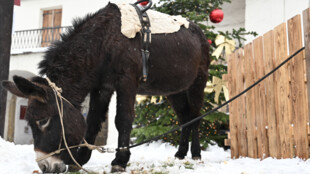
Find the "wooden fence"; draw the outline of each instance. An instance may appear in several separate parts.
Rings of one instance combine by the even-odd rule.
[[[303,23],[304,35],[302,32],[301,15],[296,16],[284,23],[276,27],[272,30],[248,44],[243,48],[236,50],[228,59],[228,73],[227,77],[230,98],[238,94],[270,71],[284,60],[303,46],[302,42],[304,37],[305,50],[296,56],[272,75],[241,97],[233,102],[229,104],[230,114],[230,140],[231,154],[232,158],[237,158],[241,156],[256,158],[274,157],[279,158],[291,158],[297,156],[304,159],[308,159],[309,155],[309,105],[310,83],[308,83],[310,76],[310,10],[308,9],[303,12]]]

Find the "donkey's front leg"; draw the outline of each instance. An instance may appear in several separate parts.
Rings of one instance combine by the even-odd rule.
[[[135,97],[136,93],[135,92],[136,90],[127,86],[124,88],[117,90],[117,113],[115,119],[115,124],[119,134],[118,139],[118,149],[119,149],[116,154],[116,158],[112,161],[112,172],[120,172],[125,171],[125,169],[130,157],[131,152],[127,148],[129,145],[130,139],[130,135],[132,128],[132,124],[134,117],[134,109]]]
[[[108,109],[111,97],[114,91],[108,88],[104,88],[102,89],[94,89],[90,94],[89,113],[88,111],[87,122],[88,126],[87,131],[85,137],[86,141],[90,144],[94,144],[97,135],[100,131],[102,122],[106,120],[106,116]],[[78,153],[77,160],[80,165],[85,165],[83,164],[87,163],[91,156],[92,151],[90,150],[86,147],[83,147],[79,149]]]

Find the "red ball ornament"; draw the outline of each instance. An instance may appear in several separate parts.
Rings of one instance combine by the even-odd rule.
[[[212,40],[208,39],[209,44],[211,45],[212,44]]]
[[[148,1],[143,1],[145,2],[141,2],[140,5],[144,6],[148,4],[150,2]],[[141,0],[136,0],[139,1]]]
[[[211,21],[214,23],[218,23],[222,21],[224,17],[224,14],[222,10],[218,9],[214,9],[210,14],[209,16]]]

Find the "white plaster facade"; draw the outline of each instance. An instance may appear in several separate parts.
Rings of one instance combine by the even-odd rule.
[[[260,35],[262,35],[275,27],[280,24],[284,22],[298,14],[302,14],[302,11],[310,7],[310,0],[246,0],[245,19],[245,26],[246,30],[251,31],[256,31]],[[254,39],[252,36],[247,37],[247,43]]]
[[[10,70],[22,70],[31,72],[35,74],[36,74],[40,73],[37,71],[39,71],[37,66],[40,61],[41,61],[44,54],[44,52],[43,52],[39,51],[41,52],[36,52],[25,54],[17,54],[11,55],[10,64]]]
[[[245,0],[232,0],[232,2],[230,3],[224,3],[222,7],[222,9],[224,13],[224,17],[223,21],[217,24],[211,24],[214,25],[216,28],[216,30],[221,31],[230,31],[234,28],[244,28],[245,26]]]
[[[230,30],[233,28],[237,28],[242,27],[249,31],[254,31],[258,33],[258,35],[262,35],[275,27],[280,24],[284,22],[298,14],[302,14],[302,11],[310,7],[310,0],[231,0],[231,3],[227,3],[223,5],[224,18],[222,22],[218,24],[213,24],[217,30],[222,31]],[[254,38],[254,36],[246,36],[246,43],[251,42]]]
[[[8,92],[7,97],[6,114],[4,132],[4,137],[6,140],[13,141],[17,144],[30,144],[33,142],[32,139],[32,133],[30,128],[28,124],[24,119],[20,119],[21,106],[27,106],[28,99],[22,98],[15,96]],[[22,76],[26,78],[28,78],[34,75],[34,74],[27,71],[21,70],[18,70],[14,71],[10,71],[9,80],[12,81],[13,77],[13,75],[17,75]]]
[[[42,19],[43,10],[55,9],[56,8],[63,8],[62,21],[62,26],[70,26],[73,18],[82,17],[89,13],[95,12],[106,5],[110,1],[108,0],[93,0],[89,1],[83,0],[21,0],[21,6],[14,6],[15,17],[15,21],[14,30],[18,30],[35,29],[42,27],[42,23],[43,17]],[[112,2],[117,2],[121,0],[110,0]]]

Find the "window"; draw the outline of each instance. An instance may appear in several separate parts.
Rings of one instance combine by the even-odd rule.
[[[25,119],[26,109],[27,111],[27,106],[23,105],[21,105],[20,108],[20,120],[24,120]]]
[[[43,17],[42,36],[42,41],[41,45],[42,47],[46,47],[50,45],[51,43],[60,39],[61,26],[62,14],[62,9],[54,9],[52,10],[47,10],[43,11]]]

